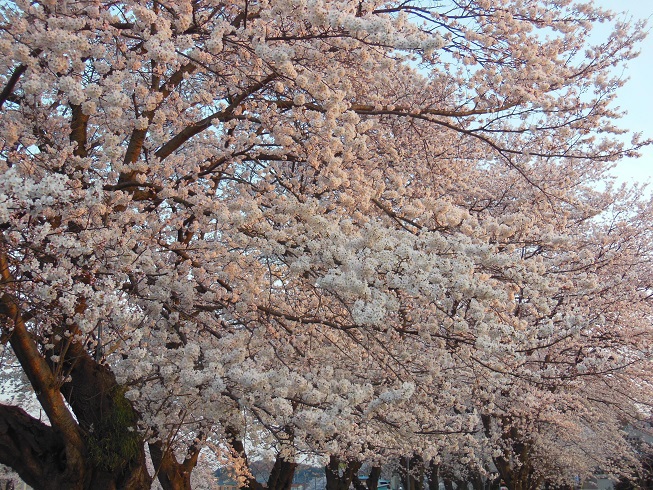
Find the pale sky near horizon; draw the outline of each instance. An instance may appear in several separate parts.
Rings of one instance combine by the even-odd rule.
[[[628,112],[620,126],[636,132],[642,132],[645,138],[653,138],[653,33],[652,31],[640,47],[641,55],[629,63],[625,75],[631,79],[618,92],[617,105]],[[624,160],[617,166],[615,173],[621,179],[628,181],[650,181],[653,186],[653,146],[643,149],[641,158]],[[653,0],[595,0],[595,4],[616,12],[628,12],[635,20],[648,19],[647,29],[653,28]]]

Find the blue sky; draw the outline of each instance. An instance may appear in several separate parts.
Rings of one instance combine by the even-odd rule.
[[[653,139],[653,32],[648,37],[641,46],[641,53],[638,58],[630,62],[626,74],[630,79],[620,91],[618,97],[618,105],[629,113],[624,117],[622,126],[637,132],[642,132],[645,137]],[[629,181],[650,181],[653,185],[653,146],[643,149],[641,158],[625,160],[619,164],[615,172],[620,178]],[[653,0],[595,0],[596,5],[618,12],[627,12],[635,19],[649,19],[649,24],[648,28],[653,27]]]

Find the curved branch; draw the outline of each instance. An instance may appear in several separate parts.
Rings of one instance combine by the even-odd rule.
[[[2,329],[10,333],[9,340],[15,354],[35,391],[37,398],[47,415],[53,427],[66,441],[68,463],[72,464],[71,471],[79,471],[81,477],[83,465],[82,461],[85,445],[77,424],[71,413],[66,406],[59,390],[59,384],[52,371],[43,357],[28,330],[19,308],[14,299],[7,291],[6,284],[14,283],[6,253],[0,251],[0,283],[5,291],[0,297],[0,316]],[[79,468],[75,470],[74,465],[79,463]]]
[[[215,113],[193,124],[186,127],[157,150],[155,154],[161,160],[163,160],[179,148],[192,137],[200,133],[212,125],[214,120],[223,121],[227,121],[233,117],[236,109],[246,98],[260,90],[277,77],[277,74],[270,74],[246,89],[234,99],[227,108],[220,112]]]
[[[4,104],[12,95],[16,85],[23,74],[26,70],[28,66],[21,64],[15,69],[4,88],[0,94],[0,108],[1,110]]]
[[[52,482],[61,481],[62,476],[59,470],[61,461],[65,461],[65,448],[53,428],[31,416],[21,408],[0,404],[0,463],[12,468],[26,483],[35,488],[41,487],[44,482]]]

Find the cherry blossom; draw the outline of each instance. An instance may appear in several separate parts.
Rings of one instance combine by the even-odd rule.
[[[12,1],[0,5],[0,172],[0,327],[33,388],[49,425],[10,405],[1,405],[0,458],[34,488],[150,488],[155,478],[164,489],[191,489],[191,475],[203,449],[232,464],[243,487],[260,488],[247,467],[256,453],[275,460],[267,488],[286,489],[301,458],[353,468],[406,458],[452,471],[499,472],[513,489],[563,483],[594,471],[598,461],[607,471],[631,471],[637,463],[621,429],[649,415],[651,206],[641,189],[613,188],[609,175],[612,163],[649,143],[635,137],[625,145],[612,103],[623,82],[613,71],[635,56],[643,30],[589,4],[562,0],[404,2],[311,0],[213,1]],[[589,34],[595,22],[612,22],[613,32],[597,46],[590,45]],[[571,449],[551,448],[561,438]]]

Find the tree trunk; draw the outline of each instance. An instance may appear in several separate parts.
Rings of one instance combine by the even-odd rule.
[[[56,353],[60,349],[64,364],[64,368],[69,374],[69,381],[61,386],[61,391],[72,409],[82,430],[87,434],[86,441],[88,449],[88,463],[93,469],[92,488],[131,488],[138,489],[149,488],[152,480],[147,471],[144,442],[136,429],[139,415],[125,396],[126,389],[117,384],[115,377],[108,367],[96,361],[79,342],[72,342],[67,345],[56,345]]]
[[[428,490],[439,490],[439,465],[435,464],[432,460],[429,465],[428,482]]]
[[[502,479],[509,490],[533,490],[538,489],[541,483],[541,479],[535,477],[535,473],[530,458],[530,444],[527,442],[523,442],[518,439],[518,433],[516,429],[511,429],[510,433],[512,444],[512,453],[519,458],[519,466],[515,465],[507,456],[501,456],[494,458],[494,462]]]
[[[164,448],[162,442],[159,441],[149,444],[150,453],[155,469],[158,480],[164,490],[191,490],[191,473],[195,466],[199,455],[199,448],[195,447],[191,448],[183,462],[179,463],[176,459],[170,448]]]
[[[244,446],[242,440],[233,428],[228,427],[225,431],[228,444],[230,445],[235,455],[243,459],[245,465],[249,470],[249,464]],[[246,478],[246,483],[243,488],[246,490],[263,490],[263,485],[256,480],[252,475]]]
[[[380,477],[381,469],[378,465],[371,468],[370,473],[368,477],[364,482],[359,479],[357,475],[354,475],[353,482],[355,490],[377,490],[378,486],[378,482]]]
[[[267,490],[290,490],[294,476],[295,470],[298,465],[294,462],[287,461],[278,454],[269,477],[267,485]]]
[[[355,490],[367,490],[369,489],[367,480],[364,484],[363,480],[362,482],[357,476],[353,478],[352,482],[354,489]]]
[[[72,490],[83,489],[88,482],[85,463],[86,449],[82,433],[77,423],[65,404],[59,390],[59,381],[40,352],[28,329],[18,303],[14,298],[8,285],[16,283],[11,273],[6,253],[0,249],[0,284],[4,285],[0,297],[0,326],[4,334],[8,335],[9,342],[37,397],[51,424],[51,431],[39,430],[32,442],[40,442],[41,438],[47,439],[46,444],[56,442],[61,459],[59,463],[58,478],[46,481],[47,486],[53,485],[61,479],[68,482],[68,488]],[[25,417],[3,410],[3,425],[6,432],[2,435],[9,437],[12,441],[2,441],[11,445],[16,444],[18,449],[28,451],[33,448],[24,448],[17,433],[26,434],[34,425],[34,419],[29,416]],[[49,474],[53,468],[43,468],[33,473],[32,468],[28,468],[9,455],[11,460],[25,472],[25,477],[19,472],[24,481],[39,481],[38,476],[56,476]],[[0,459],[0,463],[4,463],[4,459]],[[40,459],[31,460],[35,463]]]
[[[402,482],[406,490],[424,490],[424,464],[422,458],[417,455],[413,455],[410,459],[405,457],[400,459]]]
[[[56,433],[53,428],[37,420],[18,407],[0,405],[0,462],[12,468],[29,485],[35,488],[64,488],[65,482],[65,476],[62,471],[62,462],[65,469],[65,448],[62,440]]]
[[[66,335],[62,326],[61,339],[51,352],[63,359],[63,366],[53,364],[50,354],[47,360],[41,353],[9,288],[5,286],[0,298],[0,327],[5,334],[41,405],[51,424],[47,426],[18,408],[0,405],[0,462],[14,469],[26,483],[38,490],[87,490],[142,490],[150,487],[151,479],[147,473],[143,441],[135,430],[138,415],[124,395],[110,370],[95,361],[79,342],[73,341],[75,335]],[[6,254],[0,251],[0,284],[14,284]],[[69,381],[62,385],[62,372],[69,374]],[[85,301],[81,297],[78,308],[83,311]],[[64,402],[64,395],[74,413],[74,417]],[[68,333],[75,333],[76,327],[70,324]]]
[[[136,430],[139,415],[124,395],[126,390],[117,384],[114,374],[105,366],[97,362],[84,348],[80,343],[73,342],[61,351],[64,355],[64,368],[69,372],[70,380],[62,386],[61,391],[73,410],[80,426],[87,433],[88,459],[94,470],[94,488],[113,488],[113,486],[138,489],[150,487],[151,479],[146,468],[144,442]]]
[[[368,490],[377,490],[379,481],[381,474],[381,466],[374,466],[371,470],[368,478],[367,483]]]
[[[484,486],[485,487],[483,478],[480,472],[474,470],[470,470],[470,475],[469,480],[472,485],[473,490],[484,490]]]
[[[25,482],[36,490],[66,490],[71,488],[86,490],[112,490],[116,489],[133,490],[142,490],[150,487],[151,481],[145,467],[129,467],[118,474],[107,471],[103,468],[92,464],[91,458],[87,457],[83,462],[83,474],[87,476],[83,482],[78,478],[71,478],[66,463],[66,452],[63,438],[53,428],[34,418],[18,407],[0,405],[0,462],[14,469]]]
[[[354,482],[361,467],[363,463],[356,461],[352,461],[345,463],[342,473],[340,473],[341,465],[341,460],[336,456],[331,455],[327,466],[325,467],[326,481],[326,490],[349,490],[350,485]]]
[[[519,421],[515,421],[512,417],[504,417],[499,420],[502,432],[501,437],[509,446],[509,450],[506,454],[493,458],[494,463],[499,473],[501,478],[509,490],[533,490],[538,489],[542,482],[541,478],[536,478],[530,455],[531,442],[520,434],[519,428]],[[491,426],[493,419],[487,415],[482,415],[481,419],[483,423],[486,435],[489,437],[491,432]],[[518,464],[513,460],[518,458]]]

